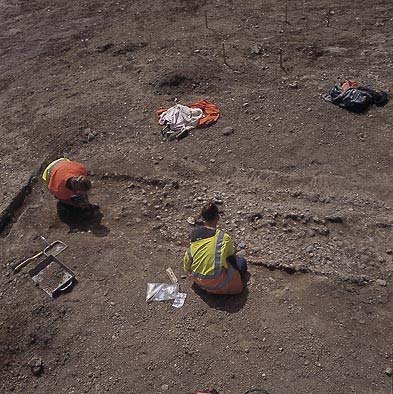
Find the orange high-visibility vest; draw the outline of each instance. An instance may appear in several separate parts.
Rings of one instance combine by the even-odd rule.
[[[53,167],[48,166],[47,169],[49,168],[50,172],[50,176],[48,186],[49,191],[54,194],[56,198],[63,201],[68,200],[76,193],[68,188],[67,188],[66,184],[69,179],[73,177],[76,177],[81,175],[86,176],[88,175],[86,167],[82,164],[74,161],[63,160],[58,162],[54,163]]]

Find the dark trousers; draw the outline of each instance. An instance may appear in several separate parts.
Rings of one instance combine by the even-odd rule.
[[[237,270],[241,273],[247,272],[247,263],[246,259],[242,256],[239,256],[235,255],[237,256],[232,256],[229,258],[228,259],[231,265]]]

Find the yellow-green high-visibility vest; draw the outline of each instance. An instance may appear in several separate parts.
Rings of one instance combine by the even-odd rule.
[[[232,239],[228,234],[221,230],[217,229],[214,236],[207,238],[191,242],[190,246],[185,253],[183,261],[184,263],[184,270],[191,273],[193,276],[206,279],[211,279],[216,278],[220,275],[223,268],[227,270],[228,266],[227,258],[234,255],[234,248]]]

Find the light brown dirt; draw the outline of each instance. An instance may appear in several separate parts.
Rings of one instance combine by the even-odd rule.
[[[83,162],[91,169],[94,187],[90,199],[101,206],[102,223],[72,232],[56,215],[56,203],[38,180],[11,207],[11,220],[1,231],[0,322],[0,386],[2,392],[31,393],[191,393],[200,388],[216,387],[221,394],[240,394],[252,387],[264,387],[270,394],[291,393],[387,393],[392,380],[383,372],[393,364],[392,308],[391,303],[393,200],[391,107],[373,108],[365,115],[355,115],[323,102],[319,95],[349,76],[371,87],[392,91],[392,3],[387,1],[288,1],[288,24],[284,23],[285,1],[82,1],[0,0],[0,209],[3,213],[28,181],[48,160],[64,155]],[[185,218],[197,215],[203,202],[213,198],[216,191],[223,195],[221,226],[231,233],[250,262],[251,280],[242,297],[213,297],[196,295],[187,279],[181,279],[181,288],[188,295],[183,309],[176,310],[168,303],[145,303],[146,282],[167,281],[165,269],[171,265],[179,279],[182,274],[181,261],[190,229]],[[9,264],[44,247],[38,235],[65,241],[70,247],[58,257],[76,273],[79,284],[70,292],[52,301],[24,274],[12,275]],[[162,141],[155,117],[157,107],[170,106],[177,97],[184,105],[204,97],[218,104],[222,115],[217,124],[174,143]],[[43,359],[43,373],[34,377],[28,363],[34,357]],[[167,85],[174,75],[188,77],[176,87]],[[279,66],[278,48],[282,48],[286,73]],[[225,137],[221,131],[230,125],[235,133]],[[221,51],[224,41],[227,56],[225,65]],[[260,54],[252,53],[259,44]]]

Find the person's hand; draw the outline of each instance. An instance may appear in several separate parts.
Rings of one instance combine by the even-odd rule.
[[[76,194],[71,197],[71,201],[76,204],[80,204],[84,202],[84,200],[85,200],[83,196],[79,194]]]

